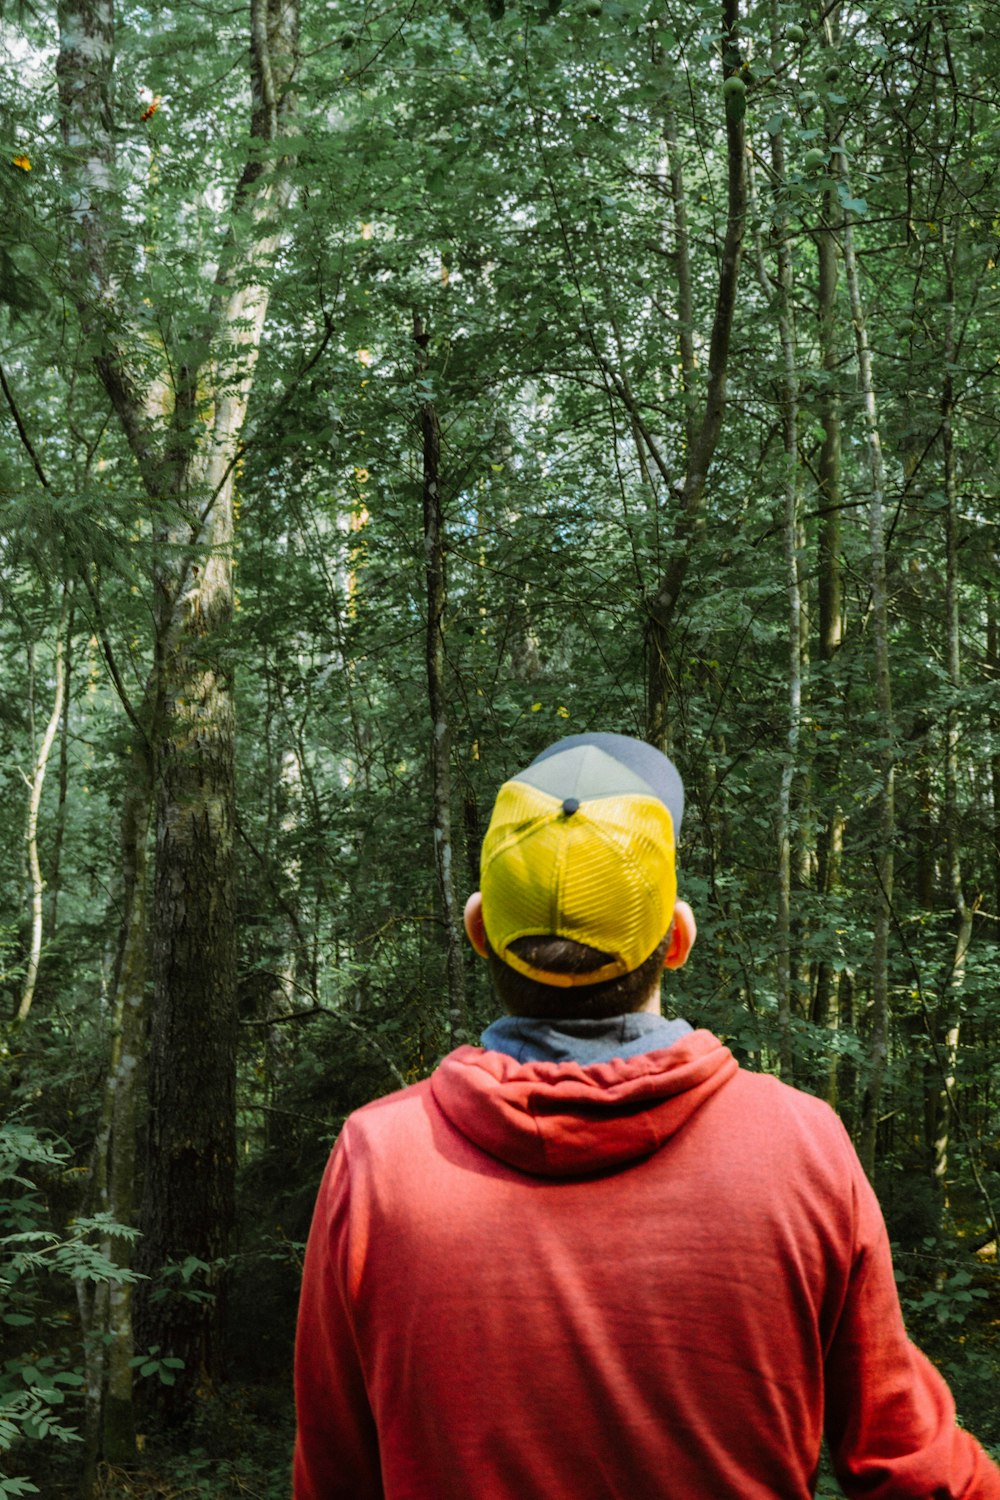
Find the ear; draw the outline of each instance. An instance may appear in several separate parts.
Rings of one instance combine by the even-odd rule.
[[[482,908],[482,896],[480,891],[475,891],[469,896],[465,905],[463,920],[466,933],[471,944],[480,957],[487,957],[486,936]]]
[[[686,961],[697,936],[697,926],[692,909],[688,903],[679,899],[675,905],[670,935],[670,942],[664,960],[664,968],[673,970],[682,967]]]

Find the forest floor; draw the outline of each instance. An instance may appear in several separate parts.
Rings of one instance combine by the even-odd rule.
[[[289,1381],[278,1387],[230,1385],[200,1402],[193,1422],[181,1431],[148,1435],[140,1439],[141,1451],[134,1466],[122,1467],[101,1464],[92,1500],[288,1500],[291,1488],[291,1460],[294,1437],[294,1413]],[[77,1500],[79,1480],[72,1452],[62,1452],[48,1477],[36,1476],[46,1500]]]

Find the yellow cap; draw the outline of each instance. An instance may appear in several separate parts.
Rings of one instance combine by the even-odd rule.
[[[670,927],[676,898],[675,843],[683,807],[683,787],[670,761],[645,743],[617,735],[572,736],[554,746],[500,789],[481,853],[481,880],[484,925],[491,947],[504,962],[529,977],[560,987],[593,984],[633,971],[653,952]],[[511,951],[510,944],[527,936],[555,936],[571,939],[609,954],[609,961],[596,971],[575,975],[540,970]]]

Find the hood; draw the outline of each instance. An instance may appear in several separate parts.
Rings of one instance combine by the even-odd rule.
[[[707,1030],[695,1030],[663,1049],[585,1066],[574,1062],[519,1062],[504,1053],[465,1045],[448,1055],[431,1076],[434,1099],[449,1121],[476,1146],[515,1169],[547,1177],[570,1177],[600,1174],[648,1157],[684,1126],[694,1113],[737,1072],[738,1065],[728,1048]]]

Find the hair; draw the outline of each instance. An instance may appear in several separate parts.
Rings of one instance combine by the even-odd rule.
[[[592,984],[577,984],[566,987],[550,985],[526,976],[505,963],[487,943],[487,954],[494,988],[508,1014],[537,1018],[570,1019],[602,1019],[640,1009],[658,983],[670,937],[669,931],[653,951],[635,970]],[[554,936],[517,938],[511,945],[511,951],[526,962],[550,972],[578,976],[596,971],[612,960],[612,955],[573,940]]]

